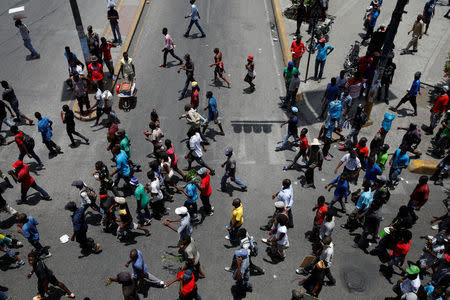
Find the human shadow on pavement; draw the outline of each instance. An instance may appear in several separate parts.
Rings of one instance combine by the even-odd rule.
[[[238,287],[236,284],[231,287],[231,293],[233,297],[233,300],[238,300],[246,298],[247,291],[245,289]]]
[[[101,225],[101,221],[102,217],[100,213],[93,211],[87,211],[86,214],[86,222],[88,225],[97,226]]]
[[[36,191],[32,194],[27,196],[27,198],[25,202],[20,202],[20,200],[18,200],[17,205],[21,205],[25,204],[31,206],[36,206],[41,200],[50,201],[52,200],[46,200],[41,197],[40,193]]]
[[[17,220],[15,216],[11,216],[5,220],[1,221],[0,224],[0,229],[6,229],[10,228],[15,225]]]
[[[243,89],[243,94],[251,94],[255,92],[255,89],[254,89],[250,87],[247,87]]]

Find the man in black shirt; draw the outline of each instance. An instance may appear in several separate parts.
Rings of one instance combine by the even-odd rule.
[[[295,34],[295,36],[298,36],[300,34],[300,30],[302,23],[306,17],[306,7],[304,4],[304,0],[300,0],[296,11],[294,16],[296,17],[297,24],[297,28]]]
[[[89,139],[85,137],[81,134],[75,130],[75,127],[74,114],[72,110],[71,111],[68,105],[63,105],[61,115],[62,122],[66,124],[66,130],[69,137],[71,141],[70,147],[75,147],[76,145],[73,136],[74,135],[78,136],[85,140],[85,144],[89,144]]]
[[[108,285],[112,282],[116,282],[122,285],[122,291],[124,299],[125,300],[135,300],[139,299],[137,294],[136,285],[132,278],[131,274],[128,272],[120,272],[116,277],[112,277],[108,278],[107,285]]]
[[[33,125],[33,121],[25,115],[19,110],[19,103],[13,88],[9,86],[8,82],[6,81],[1,81],[1,84],[4,89],[3,93],[2,94],[2,98],[3,100],[8,102],[15,114],[18,119],[21,117],[28,121],[29,125]]]
[[[1,132],[2,124],[4,123],[10,127],[14,125],[7,117],[7,113],[6,110],[7,108],[10,113],[12,118],[14,115],[12,111],[8,105],[4,102],[0,100],[0,130]],[[4,137],[0,135],[0,140],[3,140],[4,138]]]
[[[117,43],[120,44],[122,43],[120,30],[118,25],[119,15],[117,11],[116,9],[115,11],[114,5],[110,5],[109,9],[107,13],[107,19],[110,21],[111,29],[112,32],[114,37],[113,43]]]
[[[185,70],[186,72],[186,80],[185,85],[182,91],[179,99],[183,99],[185,96],[190,82],[195,81],[194,76],[194,63],[191,59],[189,54],[186,54],[184,57],[185,61],[186,61],[184,65],[177,70],[178,74],[181,70]]]

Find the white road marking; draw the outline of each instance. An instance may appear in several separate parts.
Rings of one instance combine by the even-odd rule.
[[[208,0],[207,3],[206,19],[206,23],[209,24],[210,10],[210,0]]]
[[[19,6],[21,7],[17,7],[9,9],[9,14],[11,14],[19,12],[24,11],[24,6]]]

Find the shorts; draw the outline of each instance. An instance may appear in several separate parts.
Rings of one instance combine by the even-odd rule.
[[[423,20],[424,24],[429,24],[431,20],[431,16],[427,17],[429,16],[423,16]]]

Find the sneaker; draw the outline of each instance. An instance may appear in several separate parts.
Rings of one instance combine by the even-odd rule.
[[[439,230],[439,226],[437,224],[430,227],[433,229],[434,230]]]
[[[226,240],[230,240],[230,236],[228,235],[226,235],[225,238]]]
[[[228,272],[232,272],[233,270],[232,271],[231,267],[225,267],[224,270]]]
[[[167,286],[166,285],[164,281],[160,281],[160,283],[159,283],[161,287]]]
[[[331,157],[327,155],[327,156],[324,157],[325,160],[330,161],[333,159]]]
[[[261,241],[264,243],[268,244],[269,243],[267,239],[266,238],[262,238]]]
[[[43,253],[40,257],[42,259],[48,258],[52,256],[52,255],[49,251],[48,254]]]
[[[19,261],[21,262],[17,262],[17,260],[14,264],[14,267],[18,268],[19,267],[25,264],[26,263],[22,260]]]

